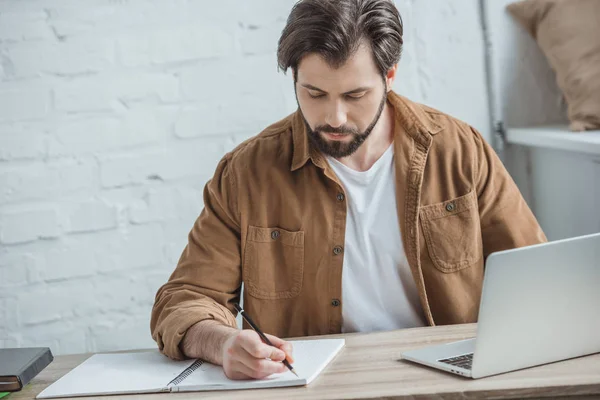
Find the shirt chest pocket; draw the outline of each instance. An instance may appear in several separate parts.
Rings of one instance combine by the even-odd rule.
[[[292,232],[278,228],[264,228],[249,226],[246,242],[243,265],[243,276],[245,288],[250,296],[262,299],[280,299],[293,298],[299,294],[303,283],[304,253],[304,231]]]
[[[482,256],[482,245],[481,230],[476,192],[472,191],[466,195],[441,203],[424,206],[420,208],[420,219],[429,254],[435,267],[442,272],[449,273],[466,268],[476,263]]]

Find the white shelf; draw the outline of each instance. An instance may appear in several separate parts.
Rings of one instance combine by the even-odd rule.
[[[560,150],[586,153],[600,156],[600,130],[581,132],[575,132],[569,131],[567,126],[540,126],[536,127],[516,128],[508,128],[506,134],[506,139],[508,143],[534,147],[539,147]]]

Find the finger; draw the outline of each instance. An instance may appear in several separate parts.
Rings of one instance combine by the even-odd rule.
[[[277,361],[281,361],[285,358],[286,354],[281,350],[275,347],[264,344],[256,332],[254,335],[246,335],[240,340],[240,344],[244,350],[248,353],[253,357],[259,359],[269,358]]]
[[[241,356],[237,361],[244,367],[239,367],[239,370],[250,377],[258,380],[276,373],[283,373],[288,369],[281,362],[277,362],[266,359],[257,359],[248,354]]]
[[[255,379],[252,375],[257,375],[252,370],[252,369],[247,366],[240,361],[236,360],[231,362],[229,370],[229,373],[226,373],[226,376],[230,379],[238,380],[242,380]]]
[[[281,347],[284,344],[289,343],[284,340],[276,336],[271,335],[269,334],[265,334],[265,335],[273,345],[273,346],[277,347]]]
[[[293,363],[293,348],[292,343],[289,342],[272,335],[271,335],[266,334],[268,335],[266,335],[273,345],[274,346],[280,349],[286,354],[286,358],[288,362]]]
[[[247,370],[247,367],[243,366],[243,364],[239,362],[235,361],[235,362],[231,361],[227,366],[223,365],[224,372],[227,378],[234,380],[238,380],[251,379],[251,377],[242,371]]]
[[[286,353],[286,359],[289,363],[293,363],[294,362],[293,353],[293,347],[291,343],[288,342],[281,347],[279,348],[282,350]]]

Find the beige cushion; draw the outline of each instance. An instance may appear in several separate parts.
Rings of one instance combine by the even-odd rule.
[[[526,0],[508,5],[509,11],[536,40],[556,74],[558,84],[564,95],[568,105],[568,114],[571,130],[578,131],[600,129],[600,0]]]

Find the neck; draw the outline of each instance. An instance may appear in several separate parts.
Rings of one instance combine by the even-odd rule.
[[[338,159],[340,162],[348,167],[357,171],[368,171],[373,165],[383,154],[393,142],[394,132],[394,109],[386,102],[384,109],[379,120],[369,136],[361,146],[350,156]]]

